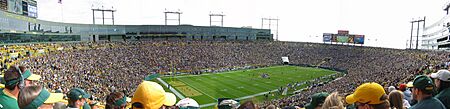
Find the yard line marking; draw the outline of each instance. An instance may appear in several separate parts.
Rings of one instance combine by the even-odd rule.
[[[177,79],[181,81],[190,87],[202,93],[215,100],[217,99],[212,96],[206,93],[201,90],[200,90],[195,87],[194,87],[186,82],[180,79]]]
[[[268,69],[273,68],[284,67],[286,66],[271,66],[267,67],[259,68],[247,69],[235,70],[231,71],[227,71],[216,73],[211,73],[196,75],[190,75],[176,76],[172,78],[180,78],[189,77],[204,76],[208,75],[221,74],[234,73],[240,71],[245,71],[243,70],[250,71],[257,70]]]

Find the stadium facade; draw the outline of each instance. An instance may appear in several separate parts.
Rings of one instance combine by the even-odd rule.
[[[443,17],[443,18],[436,22],[431,25],[426,26],[423,30],[423,33],[421,43],[421,49],[449,49],[450,47],[449,34],[450,36],[449,27],[450,26],[448,22],[450,22],[449,15],[447,15]]]
[[[448,12],[450,6],[448,2],[444,7],[444,11],[447,11],[447,14],[439,20],[437,22],[431,23],[430,24],[432,25],[426,25],[423,29],[423,34],[421,37],[422,39],[419,45],[421,45],[421,49],[433,49],[438,50],[436,49],[446,50],[450,49],[450,38],[449,40],[450,32],[450,16]]]
[[[22,10],[19,9],[15,10],[10,8],[9,0],[0,0],[0,43],[17,43],[40,42],[50,42],[73,41],[113,41],[136,40],[214,40],[273,40],[273,35],[269,29],[240,28],[230,27],[204,26],[180,25],[104,25],[82,24],[64,23],[40,20],[36,19],[37,15],[37,10]],[[36,5],[35,1],[27,4]]]

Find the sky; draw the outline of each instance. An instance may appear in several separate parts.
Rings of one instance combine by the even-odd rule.
[[[58,0],[37,0],[38,4],[38,19],[60,22],[75,23],[92,24],[92,8],[97,8],[112,9],[118,10],[114,13],[116,25],[164,25],[164,10],[175,11],[179,10],[184,13],[181,16],[181,24],[187,24],[199,26],[209,26],[209,13],[222,13],[225,15],[224,20],[224,27],[245,27],[261,28],[261,18],[280,18],[278,28],[279,36],[279,40],[286,41],[315,42],[322,42],[322,37],[323,33],[337,33],[337,30],[349,30],[351,34],[362,34],[366,36],[365,45],[370,46],[404,49],[411,33],[411,20],[426,17],[426,24],[431,24],[438,21],[446,14],[443,10],[443,7],[449,0],[62,0],[62,4],[58,4]],[[276,24],[274,21],[271,25],[272,33],[275,33]],[[174,15],[168,15],[170,19],[178,18]],[[263,28],[269,28],[267,20]],[[168,24],[178,24],[174,21],[169,21]],[[100,17],[102,13],[96,13],[96,16]],[[105,17],[112,16],[106,12]],[[213,18],[213,20],[220,20],[220,18]],[[104,23],[110,24],[111,20]],[[102,20],[96,20],[97,24]],[[213,25],[219,25],[216,21]]]

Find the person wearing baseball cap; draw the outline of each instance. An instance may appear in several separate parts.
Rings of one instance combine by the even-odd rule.
[[[384,89],[381,85],[377,83],[372,82],[370,83],[365,83],[357,87],[354,93],[346,97],[346,102],[349,104],[357,104],[355,105],[359,108],[357,109],[389,109],[390,107],[389,100],[388,102],[388,97]]]
[[[21,109],[49,109],[53,108],[53,104],[59,102],[63,100],[63,98],[64,94],[60,93],[51,93],[41,86],[28,86],[23,89],[22,90],[20,93],[17,101],[20,108]]]
[[[29,70],[28,69],[24,70],[23,72],[21,72],[24,79],[25,86],[37,85],[35,83],[41,79],[41,76],[36,74],[34,74]],[[6,86],[3,84],[6,84],[6,81],[4,79],[4,75],[0,75],[0,85],[3,87],[0,87],[0,88],[4,88]],[[22,66],[21,66],[18,68],[22,70],[26,68]],[[13,65],[12,67],[14,67]]]
[[[157,83],[149,81],[143,81],[142,83],[138,85],[138,87],[135,92],[133,97],[131,100],[132,105],[132,109],[157,109],[164,108],[168,106],[172,106],[176,103],[176,99],[175,95],[171,93],[165,92],[162,86]]]
[[[417,103],[409,108],[410,109],[446,109],[442,102],[437,99],[432,95],[434,91],[435,88],[434,87],[433,80],[427,76],[423,75],[421,75],[414,78],[413,85],[412,91],[413,95],[413,99],[417,100]]]
[[[418,101],[414,99],[413,100],[412,95],[413,81],[408,82],[407,85],[406,83],[407,89],[408,87],[411,92],[411,98],[409,102],[411,106],[416,104],[417,102]]]
[[[175,105],[179,108],[177,109],[200,109],[199,104],[193,99],[189,98],[185,98],[181,100]]]
[[[434,97],[440,100],[446,107],[448,109],[450,109],[450,72],[447,70],[439,70],[438,72],[434,73],[431,74],[431,78],[435,79],[434,80],[435,85],[438,91],[438,94]]]
[[[17,99],[19,92],[20,94],[20,89],[32,85],[30,81],[35,80],[39,80],[41,76],[33,76],[33,75],[30,70],[27,69],[23,66],[10,66],[4,73],[3,77],[2,82],[4,85],[4,89],[0,89],[0,106],[4,108],[12,109],[16,109],[19,108],[17,103]]]
[[[217,109],[235,109],[239,108],[240,104],[240,100],[236,100],[229,98],[218,98],[218,100]]]
[[[121,92],[115,92],[111,93],[107,96],[106,101],[105,109],[125,109],[125,108],[127,104],[127,100],[126,102],[127,97]]]
[[[322,108],[322,104],[323,104],[326,98],[329,94],[325,92],[322,92],[314,94],[311,96],[311,102],[307,104],[305,108],[308,109],[320,109]]]
[[[24,80],[25,86],[37,85],[36,84],[36,82],[40,80],[41,78],[41,76],[33,73],[28,69],[27,69],[23,66],[18,66],[20,67],[16,68],[16,66],[12,66],[9,68],[13,68],[17,70],[18,69],[21,69],[21,72],[19,72],[23,74],[22,75],[25,81]],[[3,75],[1,75],[0,78],[3,78]],[[3,84],[3,82],[7,83],[4,81],[2,81]]]
[[[399,90],[403,93],[404,97],[404,99],[408,101],[408,103],[411,102],[412,97],[411,96],[411,92],[407,86],[406,84],[400,84],[399,86]]]
[[[41,79],[41,76],[36,74],[31,73],[30,70],[26,70],[25,73],[26,75],[28,71],[29,73],[30,71],[30,75],[28,76],[23,77],[27,79],[25,79],[25,84],[26,86],[37,85],[36,83]]]
[[[77,109],[81,108],[85,105],[86,101],[86,99],[91,97],[91,95],[86,92],[82,89],[78,88],[74,88],[72,89],[71,89],[67,95],[68,99],[69,99],[68,102],[68,109]]]
[[[407,88],[412,88],[413,86],[413,82],[411,81],[406,84]]]

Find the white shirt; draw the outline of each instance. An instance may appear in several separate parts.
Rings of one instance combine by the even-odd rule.
[[[408,101],[409,100],[403,99],[403,107],[410,108],[411,106]]]

